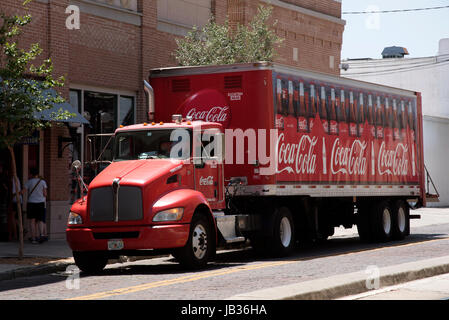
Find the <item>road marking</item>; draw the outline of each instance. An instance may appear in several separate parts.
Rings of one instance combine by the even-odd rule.
[[[177,278],[147,283],[145,284],[122,288],[88,295],[65,299],[68,300],[88,300],[101,299],[113,296],[133,293],[150,289],[158,287],[189,282],[195,281],[211,277],[225,275],[234,273],[238,272],[254,270],[263,268],[279,266],[294,263],[298,261],[278,261],[276,262],[270,262],[247,266],[239,267],[235,267],[224,271],[222,270],[215,271],[181,277]]]
[[[65,300],[91,300],[107,298],[113,296],[128,294],[146,290],[159,287],[190,282],[212,277],[225,275],[245,271],[255,270],[263,268],[274,267],[315,259],[333,256],[346,256],[366,252],[372,252],[392,248],[405,247],[429,243],[438,241],[449,240],[449,236],[445,238],[442,238],[411,243],[401,244],[369,249],[363,249],[356,251],[344,253],[321,255],[290,260],[261,263],[253,265],[235,267],[225,270],[219,270],[192,275],[171,279],[147,283],[139,285],[121,288],[78,297],[69,298]]]

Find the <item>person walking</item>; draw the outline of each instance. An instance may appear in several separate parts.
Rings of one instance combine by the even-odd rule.
[[[30,225],[31,231],[31,242],[34,244],[41,243],[49,238],[46,236],[44,227],[45,215],[45,206],[47,194],[47,185],[45,181],[38,174],[38,170],[35,168],[33,168],[29,171],[32,177],[25,185],[24,191],[26,189],[28,193],[28,197],[27,212],[28,217],[31,221]]]

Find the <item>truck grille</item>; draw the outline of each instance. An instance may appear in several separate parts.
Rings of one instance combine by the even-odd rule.
[[[139,220],[143,219],[142,200],[142,193],[140,188],[128,186],[120,186],[118,193],[118,221],[126,221]],[[113,198],[113,192],[112,187],[102,187],[91,190],[90,203],[90,217],[92,222],[114,221]]]

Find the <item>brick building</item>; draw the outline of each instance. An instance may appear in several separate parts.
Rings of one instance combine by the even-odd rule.
[[[172,54],[176,46],[175,38],[186,34],[193,25],[201,26],[212,16],[221,24],[228,16],[231,24],[247,23],[256,12],[259,4],[273,5],[273,20],[277,20],[276,33],[286,39],[276,58],[277,62],[326,73],[338,75],[342,38],[345,22],[341,18],[341,0],[222,0],[34,0],[27,8],[33,19],[31,25],[27,26],[21,44],[39,42],[44,51],[41,57],[53,59],[55,76],[66,76],[66,84],[61,93],[92,125],[78,127],[74,124],[57,124],[51,128],[37,134],[40,138],[29,144],[21,144],[16,147],[19,160],[19,173],[22,183],[28,179],[28,168],[36,165],[49,184],[47,211],[49,232],[54,239],[64,237],[64,229],[71,201],[71,177],[69,167],[72,159],[84,156],[86,134],[111,132],[121,124],[146,121],[146,106],[142,80],[147,78],[150,68],[177,65]],[[22,0],[1,0],[0,12],[23,14]],[[66,23],[73,13],[71,5],[80,10],[80,29],[67,28]],[[3,159],[7,153],[1,153]]]

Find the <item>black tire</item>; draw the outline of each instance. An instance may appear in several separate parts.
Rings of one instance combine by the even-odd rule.
[[[81,252],[73,251],[73,255],[75,263],[80,270],[84,272],[89,274],[93,274],[100,273],[104,268],[107,265],[108,259],[105,254],[103,254],[100,252]]]
[[[402,200],[399,200],[394,203],[392,207],[393,213],[392,226],[393,230],[392,238],[395,240],[401,240],[410,234],[410,226],[409,207],[406,202]]]
[[[382,201],[379,203],[372,206],[371,213],[371,227],[373,240],[377,242],[387,242],[391,240],[393,233],[393,211],[391,207],[387,201]]]
[[[214,245],[212,227],[213,227],[207,218],[200,214],[195,214],[191,222],[190,232],[188,240],[184,247],[174,250],[172,254],[179,263],[184,267],[188,269],[199,269],[204,268],[207,264],[214,251]]]
[[[357,228],[360,240],[363,242],[369,242],[373,241],[373,236],[371,222],[371,211],[369,206],[365,205],[360,205],[358,208],[357,214],[356,221]]]
[[[290,211],[287,207],[281,207],[275,209],[271,225],[272,234],[269,238],[267,242],[269,251],[273,256],[282,257],[290,255],[294,248],[295,244],[295,232],[294,221],[292,215]]]

